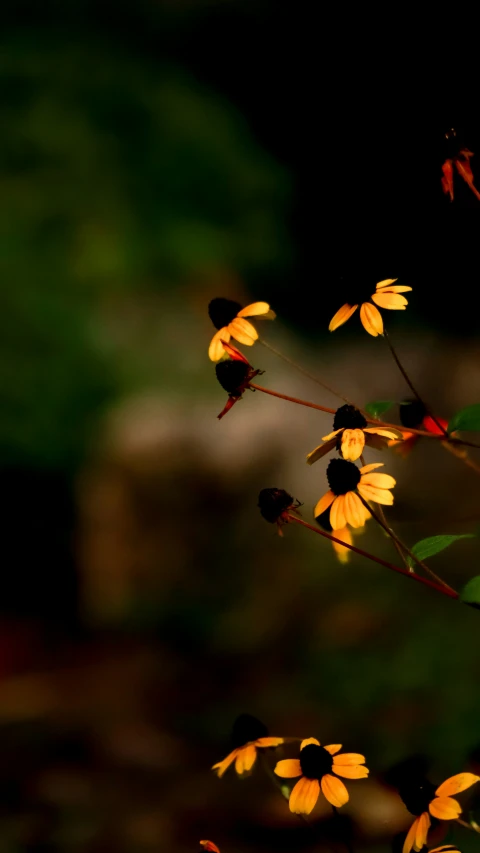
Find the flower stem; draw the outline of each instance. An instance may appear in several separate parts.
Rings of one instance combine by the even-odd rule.
[[[361,495],[359,495],[360,499],[372,516],[377,522],[393,540],[396,540],[399,545],[412,560],[433,578],[436,582],[440,584],[451,593],[458,597],[458,595],[452,587],[451,587],[438,576],[405,545],[398,538],[391,528],[384,524],[380,517],[364,499]]]
[[[347,543],[299,518],[290,513],[287,513],[288,522],[294,522],[307,528],[315,533],[341,545],[358,554],[408,578],[412,579],[439,592],[444,595],[451,598],[458,599],[458,593],[446,585],[442,582],[436,583],[415,573],[399,567],[383,559],[361,549],[356,546],[347,544]],[[371,512],[370,506],[369,511]]]
[[[335,414],[337,410],[294,397],[266,388],[255,383],[249,382],[247,387],[290,402],[331,414]],[[445,443],[471,446],[480,449],[480,445],[449,436],[446,440],[444,435],[432,433],[424,430],[409,428],[409,432],[427,438],[440,440]],[[404,428],[400,425],[387,423],[371,417],[367,414],[365,417],[369,423],[388,428],[391,427],[401,432]]]
[[[430,416],[436,425],[441,431],[444,437],[449,438],[448,434],[443,426],[442,426],[428,407],[416,389],[401,362],[394,348],[386,329],[385,328],[383,336],[388,346],[396,364],[409,387],[419,402],[424,406],[425,410]]]
[[[342,400],[349,405],[353,405],[346,397],[339,392],[299,365],[294,361],[285,355],[261,338],[259,338],[259,342],[280,358],[311,380],[322,387],[334,396],[335,396]]]
[[[248,383],[249,388],[259,391],[284,400],[308,407],[331,414],[335,414],[336,410],[306,401],[265,388],[255,383]]]
[[[456,822],[462,826],[472,831],[480,834],[480,827],[478,824],[474,823],[469,823],[460,818],[456,818]]]

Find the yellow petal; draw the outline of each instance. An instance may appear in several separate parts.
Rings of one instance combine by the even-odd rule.
[[[359,528],[364,526],[365,521],[370,515],[357,495],[352,492],[350,492],[345,495],[345,516],[348,524],[349,524],[354,528]]]
[[[365,443],[365,437],[362,429],[344,429],[341,444],[341,452],[344,459],[347,460],[354,461],[360,457],[363,451]]]
[[[335,529],[344,528],[347,523],[344,510],[345,504],[345,495],[340,495],[335,498],[330,511],[330,523],[334,532]]]
[[[345,778],[354,779],[367,778],[369,774],[368,768],[363,765],[347,766],[340,766],[335,764],[335,761],[333,767],[333,772],[340,776]]]
[[[270,307],[268,303],[259,301],[251,304],[245,307],[238,312],[237,317],[242,318],[253,316],[264,315],[270,313]]]
[[[440,796],[442,797],[437,797],[430,803],[429,808],[432,815],[437,818],[443,820],[452,820],[457,818],[461,814],[462,809],[458,801],[453,798],[446,796]]]
[[[365,764],[365,758],[362,754],[352,753],[342,753],[335,756],[334,761],[334,765],[351,766],[361,764]]]
[[[353,314],[357,308],[359,304],[353,305],[345,304],[338,310],[330,322],[329,327],[329,331],[333,331],[345,323]]]
[[[414,849],[418,851],[422,850],[427,841],[428,831],[430,827],[431,823],[430,818],[427,812],[423,812],[418,818],[415,838]]]
[[[344,563],[348,562],[351,553],[349,549],[343,545],[336,542],[332,541],[333,548],[340,562]],[[334,532],[335,537],[350,545],[353,544],[350,530],[347,525],[345,528],[340,528]]]
[[[236,758],[238,754],[239,750],[235,749],[222,761],[214,765],[211,769],[216,771],[219,778],[223,776],[226,770],[233,762]]]
[[[341,807],[347,803],[349,799],[349,794],[343,782],[336,777],[326,773],[321,780],[321,788],[325,797],[330,804],[338,808]]]
[[[364,485],[369,485],[378,488],[384,488],[388,489],[393,488],[396,484],[396,480],[390,475],[383,473],[366,473],[361,476],[361,483]]]
[[[275,774],[283,778],[294,778],[302,775],[302,771],[299,759],[285,759],[278,762],[277,763],[274,769]]]
[[[366,433],[376,434],[385,437],[390,438],[403,439],[403,435],[401,431],[391,428],[368,427],[363,430]]]
[[[229,325],[228,328],[231,334],[236,340],[245,345],[253,345],[254,341],[258,339],[258,334],[252,324],[247,320],[239,318],[235,318]]]
[[[384,505],[389,506],[393,505],[394,501],[393,495],[389,490],[376,488],[368,485],[364,485],[360,482],[357,487],[358,491],[366,501],[372,501]]]
[[[290,796],[289,805],[290,811],[297,814],[310,814],[314,807],[318,799],[320,788],[319,781],[315,779],[311,780],[303,777],[295,784]]]
[[[210,359],[215,362],[221,359],[225,352],[223,342],[228,343],[231,336],[227,327],[222,327],[213,337],[209,346],[208,354]]]
[[[335,499],[335,496],[332,491],[329,490],[318,502],[315,507],[314,512],[314,516],[315,518],[321,515],[332,504]]]
[[[387,292],[383,292],[379,293],[372,294],[372,299],[380,308],[391,310],[404,310],[408,304],[408,302],[406,298],[400,294]]]
[[[315,738],[311,738],[305,739],[301,742],[300,749],[301,750],[306,746],[310,744],[314,744],[315,745],[320,746],[320,742]]]
[[[312,465],[317,461],[324,456],[334,448],[336,444],[336,438],[330,441],[315,448],[312,452],[308,454],[306,460],[308,465]]]
[[[376,289],[377,291],[385,287],[387,287],[393,284],[395,284],[393,283],[399,279],[397,278],[393,279],[386,279],[381,281],[376,284]]]
[[[454,795],[467,789],[480,780],[480,777],[472,773],[464,772],[466,773],[461,773],[447,779],[437,788],[436,795],[441,797]]]
[[[360,310],[360,319],[365,329],[370,335],[374,336],[383,335],[383,321],[380,313],[376,307],[370,303],[362,303]]]
[[[412,824],[407,834],[403,847],[402,853],[410,853],[414,845],[419,818],[416,818]]]
[[[332,745],[325,746],[324,749],[332,755],[335,755],[342,748],[342,744],[330,744]]]
[[[262,737],[254,741],[254,745],[258,748],[265,748],[276,747],[284,743],[284,738],[274,737]]]
[[[452,845],[443,845],[441,846],[430,850],[430,853],[460,853],[460,852],[456,846]]]
[[[385,463],[370,463],[360,468],[361,475],[362,474],[366,474],[375,469],[379,467],[383,467]]]
[[[252,743],[238,750],[235,766],[236,773],[240,775],[249,771],[252,767],[256,759],[256,748]]]
[[[391,286],[387,286],[382,289],[377,288],[377,292],[385,292],[400,293],[412,291],[412,287],[406,286],[393,285]]]
[[[339,434],[345,428],[341,428],[337,430],[336,430],[325,436],[321,438],[323,442],[328,441],[329,441]]]

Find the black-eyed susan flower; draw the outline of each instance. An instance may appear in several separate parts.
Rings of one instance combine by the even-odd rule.
[[[353,545],[353,539],[352,530],[347,526],[334,530],[334,536],[346,544],[344,545],[332,540],[332,545],[335,553],[338,559],[341,563],[347,563],[351,554],[351,550],[345,545]],[[328,533],[332,533],[333,529],[329,520],[330,508],[326,508],[328,509],[315,519],[319,526]],[[360,528],[355,531],[357,534],[362,532],[364,528]]]
[[[216,844],[211,841],[207,840],[202,840],[199,842],[202,849],[202,850],[206,851],[210,851],[210,853],[220,853],[220,849],[219,848]]]
[[[224,344],[229,342],[231,337],[243,344],[251,346],[258,338],[258,334],[254,326],[245,318],[250,317],[256,317],[260,319],[274,319],[275,315],[266,302],[255,302],[243,308],[240,303],[229,299],[221,298],[215,298],[209,303],[208,312],[213,324],[218,331],[213,337],[209,347],[209,358],[215,362],[220,360],[225,352]]]
[[[457,794],[467,789],[480,780],[480,776],[470,773],[460,773],[448,779],[437,788],[425,778],[415,778],[399,786],[399,793],[406,807],[411,814],[415,815],[415,819],[407,834],[403,847],[403,853],[409,853],[412,849],[419,852],[426,845],[432,817],[441,820],[456,820],[462,812],[461,804],[451,795]]]
[[[335,413],[332,432],[322,438],[324,444],[320,445],[307,455],[307,463],[311,465],[336,447],[345,460],[355,461],[362,455],[365,445],[378,449],[387,448],[389,440],[402,440],[402,432],[393,428],[377,426],[368,427],[368,422],[356,407],[348,404],[340,407]]]
[[[257,750],[276,747],[285,742],[283,738],[269,736],[266,726],[256,718],[248,714],[243,714],[238,717],[233,726],[232,735],[232,750],[226,758],[212,767],[220,779],[230,765],[235,761],[235,769],[238,775],[244,775],[251,771],[257,756]]]
[[[332,459],[327,468],[327,477],[330,488],[318,502],[314,511],[315,518],[321,516],[326,510],[330,508],[329,520],[334,530],[345,528],[347,524],[355,528],[361,528],[370,516],[369,510],[361,501],[359,495],[366,501],[371,501],[385,505],[393,505],[393,496],[390,490],[394,487],[396,482],[394,478],[387,474],[374,472],[375,468],[382,467],[383,463],[372,463],[359,468],[352,462],[341,459]]]
[[[283,778],[292,778],[301,777],[292,789],[289,800],[289,807],[292,813],[309,815],[315,806],[321,790],[328,802],[335,807],[341,807],[349,801],[349,795],[346,786],[338,776],[350,779],[366,778],[369,772],[365,765],[365,759],[363,755],[355,753],[339,753],[341,743],[322,747],[317,739],[309,738],[301,742],[299,759],[287,759],[277,762],[274,773]]]
[[[339,309],[330,322],[328,331],[334,331],[349,319],[360,305],[360,319],[367,332],[373,336],[382,335],[384,330],[382,317],[377,307],[392,310],[405,310],[408,303],[406,298],[400,294],[413,290],[408,286],[393,284],[399,279],[386,279],[377,283],[374,293],[370,297],[375,304],[367,300],[370,292],[360,288],[358,292],[348,297],[344,305]]]
[[[293,512],[300,516],[298,509],[302,504],[283,489],[273,488],[265,488],[259,493],[258,504],[262,517],[270,523],[276,523],[278,528],[279,535],[283,535],[281,527],[289,521],[288,513]]]
[[[217,416],[220,420],[232,407],[240,399],[254,377],[264,372],[260,370],[255,370],[242,355],[241,359],[236,358],[232,358],[218,362],[215,367],[216,377],[220,384],[228,393],[228,399],[223,411]]]

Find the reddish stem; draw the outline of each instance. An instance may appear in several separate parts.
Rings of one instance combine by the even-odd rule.
[[[450,598],[458,599],[459,596],[457,592],[449,588],[422,577],[414,572],[408,571],[363,550],[353,545],[351,545],[320,529],[315,527],[290,513],[287,513],[288,522],[294,522],[303,526],[314,532],[355,552],[366,558],[371,560],[391,570],[431,588]]]

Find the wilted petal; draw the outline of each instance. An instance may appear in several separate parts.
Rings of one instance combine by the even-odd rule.
[[[362,429],[344,429],[341,442],[341,454],[345,460],[354,461],[360,457],[363,451],[365,444],[365,437]]]
[[[312,465],[317,461],[324,456],[334,448],[336,444],[336,438],[315,448],[312,452],[308,454],[306,458],[307,464]]]

